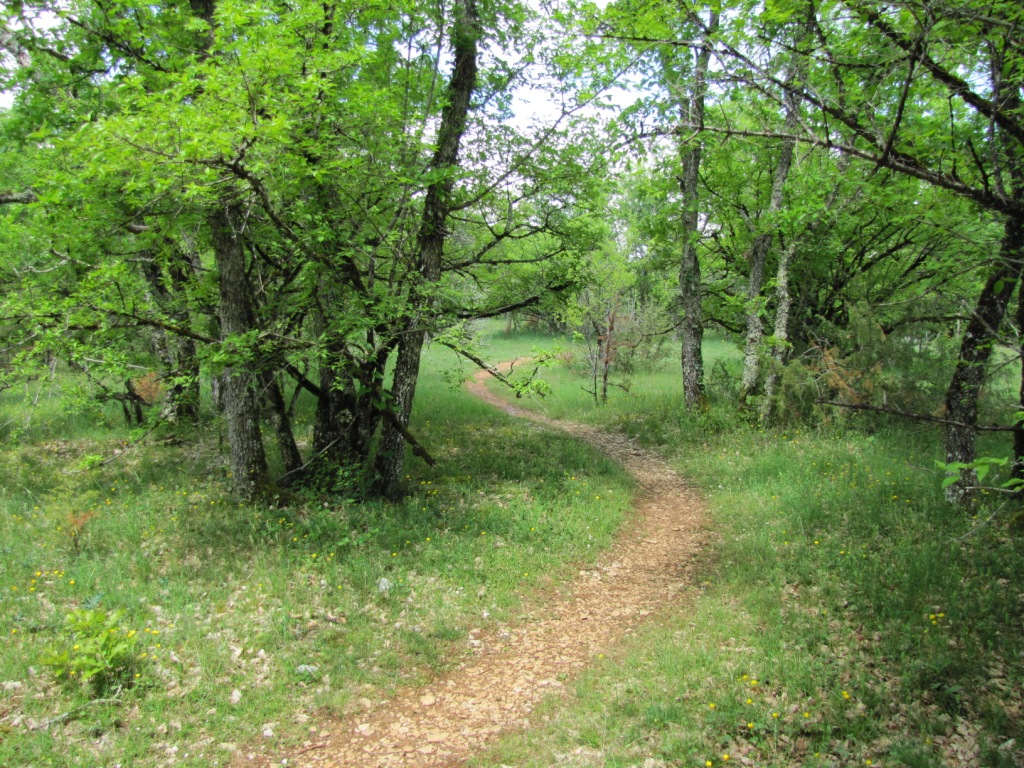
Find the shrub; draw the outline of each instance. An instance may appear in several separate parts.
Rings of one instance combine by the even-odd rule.
[[[50,668],[58,680],[64,682],[81,682],[90,686],[94,695],[99,696],[117,687],[123,687],[132,681],[137,662],[136,647],[136,631],[119,626],[124,612],[108,613],[98,609],[77,609],[65,616],[65,628],[59,637],[60,647],[50,649],[42,659],[41,663]]]

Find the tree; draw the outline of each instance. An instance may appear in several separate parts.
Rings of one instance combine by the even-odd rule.
[[[1017,3],[999,2],[990,5],[910,2],[898,6],[857,0],[812,5],[801,2],[770,3],[755,13],[748,8],[751,23],[731,39],[718,38],[715,52],[735,80],[773,100],[780,91],[800,100],[808,111],[795,138],[922,181],[964,198],[1002,220],[1004,235],[963,334],[957,365],[946,393],[946,452],[949,463],[973,461],[978,397],[992,346],[1021,270],[1024,133],[1021,109],[1021,9]],[[804,52],[807,77],[787,85],[770,64],[778,56],[777,34],[786,27],[810,24],[813,33]],[[946,489],[951,501],[964,501],[974,481],[968,470],[962,480]],[[782,138],[793,135],[772,129],[742,131],[746,135]]]
[[[430,460],[408,428],[421,347],[428,335],[476,317],[530,306],[573,284],[574,264],[592,249],[589,227],[574,222],[586,207],[586,188],[602,160],[572,125],[588,98],[565,88],[562,113],[532,131],[502,125],[518,72],[505,52],[543,34],[539,18],[512,2],[480,14],[470,0],[449,8],[303,3],[286,7],[224,0],[181,7],[126,3],[114,9],[89,3],[57,11],[62,23],[48,30],[21,29],[18,41],[40,61],[48,87],[26,74],[20,79],[17,140],[32,143],[49,162],[28,180],[39,238],[56,252],[73,252],[81,269],[70,278],[62,306],[46,313],[20,308],[66,343],[72,314],[77,341],[92,344],[112,317],[124,330],[146,328],[197,344],[207,373],[219,375],[237,493],[250,499],[274,484],[264,457],[261,413],[273,422],[286,483],[331,478],[342,464],[370,474],[379,493],[396,495],[406,443]],[[281,384],[283,375],[317,400],[311,456],[299,457]],[[538,236],[538,250],[525,262],[508,246]],[[137,254],[145,254],[145,269],[131,269]],[[399,357],[393,377],[386,372],[391,355]],[[447,50],[452,51],[452,75],[445,78]],[[44,111],[60,118],[41,129]]]
[[[681,313],[682,369],[684,399],[689,411],[699,407],[704,398],[704,372],[702,350],[704,324],[702,310],[701,269],[698,253],[698,241],[700,233],[699,178],[703,149],[702,145],[708,70],[711,57],[711,38],[718,32],[719,12],[713,9],[709,13],[700,46],[695,49],[691,77],[672,72],[670,64],[666,66],[667,85],[677,100],[681,121],[692,133],[687,136],[680,132],[679,148],[681,169],[679,179],[682,212],[681,249],[679,272],[679,289]]]

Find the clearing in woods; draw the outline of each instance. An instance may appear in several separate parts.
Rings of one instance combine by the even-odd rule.
[[[595,565],[564,587],[558,600],[534,611],[527,620],[486,633],[470,632],[471,655],[462,664],[423,687],[403,690],[390,700],[364,703],[363,712],[321,726],[315,739],[289,755],[243,757],[238,763],[299,766],[358,768],[457,766],[501,733],[530,726],[530,713],[544,697],[561,692],[584,667],[658,609],[690,598],[692,590],[691,564],[708,537],[706,509],[701,497],[662,460],[623,437],[581,424],[554,420],[514,407],[485,388],[486,372],[481,371],[467,386],[471,393],[509,414],[529,420],[545,428],[559,429],[590,443],[624,466],[639,483],[634,513],[610,548]]]

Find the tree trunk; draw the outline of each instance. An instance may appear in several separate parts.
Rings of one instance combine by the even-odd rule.
[[[347,437],[347,425],[350,417],[346,382],[340,380],[338,369],[341,365],[339,349],[329,349],[321,362],[318,382],[320,391],[314,418],[313,441],[315,463],[336,466],[347,464],[353,459]]]
[[[813,242],[817,231],[828,221],[842,190],[841,177],[836,183],[825,201],[821,214],[812,220],[805,231],[798,237],[794,236],[781,254],[776,273],[776,313],[773,332],[774,340],[771,352],[773,363],[765,378],[764,389],[764,399],[761,406],[760,419],[762,426],[767,426],[772,422],[776,405],[775,401],[783,368],[789,357],[792,346],[789,340],[789,323],[792,307],[792,297],[789,280],[792,260],[801,242]],[[837,168],[842,178],[850,164],[850,157],[844,156],[838,159]],[[853,197],[861,195],[859,190]]]
[[[1014,462],[1011,476],[1019,480],[1024,480],[1024,417],[1021,416],[1024,412],[1024,279],[1021,279],[1019,285],[1017,314],[1018,350],[1021,366],[1021,378],[1018,399],[1018,411],[1013,434]],[[1024,487],[1017,492],[1024,493]]]
[[[280,456],[285,476],[292,477],[303,465],[302,457],[295,440],[287,405],[283,395],[276,375],[269,371],[262,374],[263,392],[268,410],[275,432]]]
[[[792,163],[796,140],[787,138],[782,141],[780,157],[773,176],[772,188],[767,212],[768,228],[756,236],[751,249],[747,300],[747,328],[744,352],[744,362],[739,399],[741,405],[745,405],[748,397],[754,393],[760,378],[764,299],[762,292],[766,259],[773,240],[774,219],[782,207],[784,188]],[[787,90],[787,113],[783,129],[785,134],[792,135],[798,127],[798,116],[795,103]]]
[[[477,66],[477,41],[481,32],[476,0],[457,0],[451,38],[454,55],[453,69],[448,85],[447,102],[442,112],[438,135],[438,144],[430,164],[431,171],[440,173],[440,179],[428,186],[418,238],[418,271],[421,285],[413,285],[410,294],[410,314],[404,323],[398,344],[398,356],[388,405],[398,424],[385,419],[376,462],[376,484],[378,492],[390,499],[400,494],[405,450],[405,438],[402,433],[409,422],[417,383],[421,355],[427,331],[421,319],[428,314],[433,302],[428,286],[440,280],[442,255],[447,235],[447,219],[451,210],[450,198],[454,187],[453,171],[457,168],[460,143],[466,129],[471,97],[476,86]]]
[[[603,355],[603,340],[602,329],[595,320],[591,321],[596,348],[592,349],[589,338],[587,339],[588,352],[591,368],[590,375],[592,386],[591,393],[595,406],[600,405],[598,381],[599,377],[600,361]]]
[[[200,364],[195,341],[187,337],[180,337],[177,342],[176,358],[177,364],[175,375],[176,381],[171,385],[169,398],[174,404],[177,419],[182,422],[198,423],[200,415]],[[199,258],[193,243],[186,237],[181,248],[175,247],[172,260],[169,266],[169,274],[173,293],[181,304],[173,310],[172,316],[177,324],[187,327],[191,324],[191,318],[188,308],[183,302],[187,285],[194,280],[199,268]]]
[[[957,364],[946,395],[946,413],[949,420],[946,429],[946,463],[972,463],[976,457],[976,429],[978,414],[978,397],[985,378],[987,363],[1010,299],[1024,267],[1024,214],[1006,214],[998,262],[994,273],[985,284],[975,310],[964,332]],[[1024,147],[1003,128],[998,128],[995,139],[998,150],[994,169],[997,184],[1019,205],[1024,201]],[[1001,52],[994,52],[991,64],[994,101],[1007,115],[1020,112],[1022,80],[1019,73],[1011,70]],[[966,506],[973,500],[972,488],[978,484],[977,472],[963,469],[957,482],[945,487],[947,501]],[[1014,433],[1015,454],[1018,446],[1018,435]],[[1024,438],[1020,447],[1024,451]]]
[[[987,363],[1008,304],[1021,273],[1021,259],[1024,254],[1024,219],[1010,216],[1006,220],[1003,240],[1000,249],[1000,258],[995,271],[988,279],[980,295],[975,309],[964,331],[956,367],[947,391],[945,401],[947,423],[945,443],[946,463],[971,463],[976,457],[975,439],[978,414],[978,397],[985,378]],[[972,495],[971,488],[977,485],[977,474],[972,470],[963,470],[957,482],[946,487],[945,494],[949,502],[963,505],[970,502]]]
[[[254,500],[268,483],[268,470],[259,422],[259,404],[255,388],[258,378],[252,361],[244,357],[225,368],[221,392],[227,429],[233,485],[236,494],[245,501]],[[213,248],[219,273],[221,340],[249,332],[253,326],[251,292],[246,273],[244,251],[233,227],[234,212],[233,208],[216,208],[209,217]]]
[[[767,426],[773,419],[774,402],[781,376],[781,372],[789,353],[788,328],[792,302],[792,298],[789,288],[789,275],[790,265],[799,241],[794,237],[780,256],[776,274],[776,313],[773,332],[774,340],[771,351],[773,363],[765,378],[764,389],[764,399],[761,405],[760,418],[762,425]]]
[[[199,364],[195,341],[185,336],[172,337],[163,329],[155,327],[152,331],[155,353],[164,366],[163,378],[171,380],[161,418],[171,424],[182,422],[197,423],[199,416]],[[189,273],[186,255],[173,245],[172,261],[169,266],[170,290],[165,283],[161,268],[154,254],[146,253],[141,261],[141,270],[150,288],[152,298],[161,309],[179,327],[188,328],[192,322],[189,313],[181,300],[185,294]]]
[[[198,424],[200,413],[200,366],[195,341],[188,338],[181,338],[177,346],[177,368],[175,374],[176,381],[171,385],[168,397],[174,408],[174,419],[180,423]]]
[[[417,382],[422,349],[425,339],[425,331],[415,327],[410,327],[399,344],[393,382],[390,391],[390,401],[388,405],[399,422],[403,425],[409,424]],[[405,439],[396,425],[385,420],[376,458],[377,475],[376,480],[378,492],[387,498],[397,498],[401,492],[405,450]]]
[[[704,370],[702,354],[703,330],[701,269],[697,249],[699,234],[699,171],[702,154],[702,139],[699,133],[703,128],[704,120],[707,70],[710,62],[711,48],[708,37],[718,29],[719,13],[712,10],[702,46],[697,54],[690,95],[683,101],[682,110],[687,129],[698,132],[691,146],[684,144],[680,147],[682,171],[679,181],[681,194],[683,248],[680,262],[679,281],[681,319],[680,332],[682,344],[681,361],[684,399],[687,410],[695,410],[704,400]]]
[[[617,309],[611,308],[606,318],[606,330],[603,355],[602,358],[602,375],[601,400],[603,404],[607,404],[608,400],[608,393],[610,369],[614,358],[615,342],[615,327],[617,316]]]

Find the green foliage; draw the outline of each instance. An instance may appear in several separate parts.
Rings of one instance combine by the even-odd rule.
[[[1020,488],[1024,483],[1024,479],[1016,477],[1005,478],[1000,471],[1012,465],[1012,460],[1008,457],[980,457],[971,462],[955,462],[947,463],[936,461],[936,467],[948,475],[942,482],[942,487],[946,488],[958,482],[965,470],[972,473],[976,478],[978,482],[984,484],[990,473],[994,475],[987,486],[1005,490]]]
[[[107,612],[97,608],[81,608],[66,614],[63,631],[58,634],[58,644],[43,655],[40,661],[53,672],[56,679],[62,682],[87,684],[96,697],[132,684],[139,665],[137,654],[137,631],[123,626],[124,611]]]
[[[863,404],[914,414],[929,414],[941,407],[944,391],[952,371],[952,340],[925,325],[910,325],[886,334],[866,306],[859,304],[851,307],[843,327],[824,322],[819,330],[822,335],[817,341],[783,367],[779,397],[779,416],[784,421],[815,420],[826,422],[846,419],[850,414],[820,403],[829,401],[859,405]]]
[[[167,421],[179,423],[174,407],[189,405],[189,423],[197,421],[198,388],[230,367],[259,375],[300,378],[337,398],[320,424],[332,437],[312,436],[318,451],[355,421],[353,445],[336,447],[346,461],[371,466],[378,443],[372,439],[393,399],[387,359],[414,334],[441,334],[471,317],[496,315],[504,306],[531,306],[554,314],[584,273],[581,265],[598,241],[604,165],[577,102],[601,93],[601,77],[577,95],[550,46],[553,24],[516,0],[482,8],[469,122],[455,162],[438,160],[436,127],[448,112],[450,80],[442,51],[460,40],[460,16],[404,2],[387,8],[302,2],[274,11],[232,1],[176,7],[128,2],[114,13],[89,1],[43,28],[22,23],[16,36],[32,63],[7,74],[21,86],[13,110],[0,118],[0,189],[30,190],[38,203],[3,207],[0,244],[0,386],[36,379],[55,364],[78,379],[74,408],[99,411],[103,400],[136,406],[131,379],[154,371],[167,396]],[[558,95],[565,108],[541,125],[517,125],[508,119],[513,94],[524,83]],[[425,232],[444,232],[437,277],[424,273]],[[223,261],[226,241],[239,243],[243,263],[235,272]],[[423,221],[428,199],[444,198],[441,224]],[[506,61],[510,50],[532,50],[527,68]],[[20,11],[48,13],[30,1]]]

